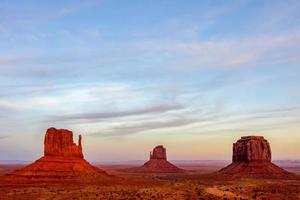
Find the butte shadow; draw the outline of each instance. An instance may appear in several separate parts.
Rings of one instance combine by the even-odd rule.
[[[179,168],[168,161],[167,160],[166,149],[161,145],[159,145],[154,148],[152,152],[150,152],[150,158],[143,166],[135,168],[128,169],[129,172],[136,173],[184,173],[184,170]]]
[[[111,182],[118,179],[118,178],[107,174],[106,172],[98,168],[93,166],[88,162],[84,158],[82,151],[81,139],[81,135],[79,135],[78,145],[73,142],[73,132],[65,129],[61,129],[49,128],[45,134],[44,145],[44,156],[37,160],[33,163],[21,169],[16,170],[9,174],[5,176],[5,178],[16,181],[20,180],[36,182],[65,182],[69,181],[74,182],[74,181],[85,182]]]
[[[283,169],[276,165],[271,162],[271,150],[269,142],[261,136],[246,136],[241,138],[237,142],[233,144],[233,150],[232,163],[224,168],[218,171],[217,174],[234,177],[249,177],[272,178],[284,178],[293,177],[295,175]]]

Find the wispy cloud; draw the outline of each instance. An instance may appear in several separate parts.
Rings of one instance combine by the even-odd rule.
[[[258,65],[259,64],[272,64],[275,62],[284,61],[284,58],[295,55],[293,53],[298,51],[300,47],[296,44],[300,42],[300,29],[290,30],[284,33],[278,34],[267,34],[256,36],[246,36],[241,38],[231,39],[220,39],[204,41],[198,40],[192,42],[172,41],[172,39],[158,41],[160,40],[153,40],[142,42],[138,45],[141,49],[148,49],[152,51],[154,49],[158,52],[168,52],[169,57],[173,55],[174,62],[173,65],[186,70],[190,69],[225,68],[231,69],[236,67],[241,68]],[[297,59],[288,61],[297,61]]]
[[[300,108],[296,107],[290,107],[286,108],[275,108],[267,110],[260,110],[241,113],[232,113],[219,110],[212,110],[209,112],[182,112],[172,116],[157,117],[154,119],[143,119],[135,121],[126,120],[121,123],[121,125],[112,125],[101,129],[97,132],[93,132],[89,134],[90,136],[101,137],[124,137],[137,134],[146,133],[154,130],[163,134],[179,135],[184,134],[184,135],[189,134],[218,134],[242,132],[255,134],[254,133],[267,130],[271,130],[275,128],[280,128],[299,121],[300,113]],[[155,119],[159,117],[159,121]]]
[[[6,139],[10,136],[7,136],[3,135],[5,136],[0,136],[0,140],[5,139]]]
[[[42,22],[44,23],[50,20],[54,20],[75,14],[81,11],[92,7],[98,5],[99,1],[95,0],[87,0],[85,1],[78,1],[70,3],[62,2],[64,1],[58,2],[53,4],[45,2],[41,2],[34,4],[30,4],[22,7],[22,12],[18,12],[18,3],[12,2],[8,2],[1,5],[2,17],[0,20],[0,22],[4,28],[5,27],[16,28],[12,26],[28,27],[32,27]],[[9,23],[5,20],[10,19]]]
[[[221,134],[225,133],[240,132],[246,132],[254,134],[261,131],[277,129],[288,126],[288,125],[298,123],[300,119],[300,107],[284,107],[282,108],[273,108],[266,110],[254,110],[246,112],[233,112],[235,113],[227,112],[222,112],[215,115],[210,118],[203,123],[194,124],[196,125],[192,129],[186,130],[185,134],[209,134],[212,132]]]
[[[100,131],[96,133],[89,134],[89,136],[106,137],[122,137],[135,134],[159,129],[159,130],[163,131],[164,128],[173,128],[185,126],[189,125],[196,122],[199,122],[199,120],[190,118],[191,119],[182,117],[177,119],[168,120],[162,121],[164,120],[158,120],[150,122],[145,122],[134,125],[123,125],[114,127],[107,131]]]
[[[184,109],[183,105],[177,104],[162,104],[158,105],[155,105],[151,107],[147,107],[138,109],[124,111],[114,112],[107,112],[87,113],[82,113],[69,115],[61,116],[52,116],[50,120],[51,121],[71,121],[75,122],[82,121],[87,122],[91,121],[94,122],[98,120],[108,119],[112,118],[116,118],[134,116],[144,115],[148,114],[152,114],[163,113],[171,111]]]
[[[116,44],[108,42],[104,42],[105,51],[94,47],[87,51],[77,51],[75,56],[73,50],[67,50],[58,55],[58,54],[39,53],[31,55],[30,58],[22,59],[10,57],[0,59],[0,65],[2,69],[2,75],[29,78],[33,77],[37,78],[41,77],[52,78],[70,78],[81,75],[92,77],[96,74],[102,75],[104,78],[110,76],[117,74],[122,74],[128,78],[146,76],[153,78],[159,78],[162,73],[165,76],[181,76],[182,72],[198,70],[238,70],[248,68],[259,68],[282,64],[292,64],[299,63],[299,56],[296,52],[300,52],[300,47],[296,44],[300,43],[300,29],[295,29],[283,33],[254,36],[250,36],[227,39],[202,40],[198,39],[193,41],[179,41],[171,37],[165,40],[157,39],[146,39],[129,42],[123,42]],[[125,67],[119,67],[125,65],[122,63],[127,63]],[[86,63],[91,67],[85,67]],[[70,37],[66,36],[67,41]]]

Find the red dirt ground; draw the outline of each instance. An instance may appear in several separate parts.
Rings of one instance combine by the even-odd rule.
[[[206,161],[178,162],[174,161],[178,167],[185,169],[188,172],[179,174],[148,174],[140,173],[136,174],[128,173],[126,169],[139,166],[139,164],[134,164],[98,165],[109,174],[118,176],[122,178],[112,182],[78,183],[74,183],[66,181],[51,182],[35,181],[23,181],[8,180],[2,177],[0,179],[0,199],[98,199],[179,199],[275,199],[300,199],[300,174],[293,178],[282,179],[262,179],[219,177],[212,174],[229,163],[226,161]],[[293,172],[300,172],[300,167],[299,162],[289,161],[281,161],[278,166],[284,166],[285,169],[293,169]],[[17,168],[24,167],[21,165],[0,165],[0,174],[8,173]]]

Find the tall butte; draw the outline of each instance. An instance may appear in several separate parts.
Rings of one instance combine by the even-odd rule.
[[[112,179],[112,177],[102,170],[98,168],[93,166],[85,160],[82,151],[81,136],[79,134],[78,145],[73,142],[73,132],[68,130],[64,129],[49,128],[45,134],[44,145],[44,156],[37,160],[33,163],[21,169],[15,171],[8,175],[8,177],[19,178],[27,178],[31,180],[43,180],[41,179],[58,181],[60,180],[64,181],[68,180],[89,181],[107,181]]]
[[[167,159],[166,148],[165,148],[161,145],[159,145],[154,148],[152,152],[150,152],[150,160],[145,163],[144,164],[144,165],[134,170],[135,172],[150,173],[183,173],[184,171],[185,170],[181,169],[167,161]]]
[[[237,176],[262,177],[283,177],[292,174],[274,164],[271,161],[271,150],[269,142],[261,136],[246,136],[241,138],[237,142],[233,144],[233,150],[232,163],[226,167],[220,170],[219,173],[226,175]]]

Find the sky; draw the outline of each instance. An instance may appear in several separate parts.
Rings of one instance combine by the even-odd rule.
[[[0,0],[0,160],[23,160],[32,161],[43,155],[43,141],[46,130],[50,127],[62,128],[73,130],[75,142],[79,134],[83,134],[83,145],[85,157],[92,162],[104,162],[148,159],[149,151],[157,145],[162,144],[167,148],[168,158],[172,160],[200,160],[205,159],[216,160],[220,159],[230,160],[232,155],[232,144],[242,136],[251,135],[262,135],[271,143],[272,159],[300,159],[300,0],[269,0],[215,1],[139,0],[59,1],[47,0],[43,1],[31,0],[26,1]]]

